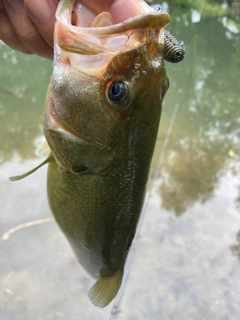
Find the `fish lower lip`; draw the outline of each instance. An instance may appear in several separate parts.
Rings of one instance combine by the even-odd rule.
[[[50,131],[48,130],[55,132],[55,134],[63,136],[66,140],[71,141],[77,144],[92,143],[96,145],[98,145],[107,149],[112,148],[98,141],[85,138],[81,136],[75,131],[65,123],[61,121],[61,118],[58,118],[59,122],[52,116],[50,112],[45,113],[45,130]],[[54,111],[56,114],[56,111],[54,107]]]
[[[45,114],[45,128],[49,130],[52,130],[61,135],[63,135],[69,138],[70,140],[75,141],[82,143],[86,142],[86,141],[83,137],[79,136],[79,134],[73,130],[64,122],[63,121],[60,116],[59,116],[55,106],[55,102],[53,99],[52,102],[51,108],[49,108]]]

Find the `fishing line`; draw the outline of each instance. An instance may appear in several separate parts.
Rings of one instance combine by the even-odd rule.
[[[130,251],[128,256],[121,286],[113,304],[110,315],[109,320],[115,320],[119,311],[120,313],[119,307],[123,297],[123,292],[125,288],[127,280],[133,260],[137,247],[138,241],[140,237],[140,232],[146,212],[147,212],[148,205],[153,193],[153,187],[157,178],[158,178],[159,173],[165,151],[168,144],[169,140],[179,107],[179,104],[176,104],[173,113],[163,145],[160,153],[155,171],[150,185],[150,190],[148,194],[141,214],[137,228],[135,237],[132,243]]]

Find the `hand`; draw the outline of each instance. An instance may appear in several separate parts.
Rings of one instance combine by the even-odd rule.
[[[53,58],[53,35],[55,19],[55,13],[59,0],[0,0],[0,39],[13,49],[24,53],[31,54],[35,53],[40,56],[51,59]],[[111,13],[116,24],[139,13],[139,9],[135,0],[82,0],[89,8],[98,14],[99,12],[107,11]]]

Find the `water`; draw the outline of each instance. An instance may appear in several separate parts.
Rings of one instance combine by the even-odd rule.
[[[166,64],[171,86],[166,96],[157,144],[152,166],[144,217],[136,251],[119,306],[113,318],[128,320],[142,319],[157,320],[239,319],[240,307],[239,299],[240,295],[240,160],[240,129],[239,98],[240,43],[236,25],[224,18],[202,17],[194,11],[174,11],[169,29],[178,39],[184,41],[186,49],[186,59],[178,65]],[[85,319],[109,319],[113,303],[103,310],[94,307],[88,300],[87,291],[94,282],[78,264],[67,242],[51,217],[46,194],[46,168],[42,168],[26,179],[13,183],[8,180],[9,176],[23,173],[38,164],[40,160],[35,156],[34,151],[42,136],[42,118],[45,95],[51,72],[51,62],[37,57],[18,54],[0,43],[0,191],[0,238],[0,275],[0,320]]]

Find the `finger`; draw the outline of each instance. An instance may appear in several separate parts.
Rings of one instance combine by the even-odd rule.
[[[132,0],[117,0],[115,1],[114,1],[110,8],[110,12],[116,24],[126,20],[139,14],[140,12],[139,6],[136,1]]]
[[[101,0],[95,1],[83,0],[82,2],[86,4],[89,8],[98,14],[104,11],[110,12],[112,16],[115,22],[115,23],[119,23],[140,13],[139,8],[136,1],[134,0]]]
[[[31,53],[22,43],[18,38],[12,25],[3,7],[0,7],[0,39],[6,44],[13,49],[21,52],[30,54]]]
[[[55,20],[55,12],[59,1],[57,0],[25,0],[24,3],[25,8],[32,22],[35,26],[43,38],[49,45],[51,47],[53,47],[53,36]]]
[[[23,0],[4,0],[4,5],[8,15],[10,21],[19,39],[25,47],[33,53],[35,53],[43,57],[47,58],[52,59],[53,55],[52,49],[42,37],[39,33],[37,29],[31,21],[26,12],[23,4]]]

